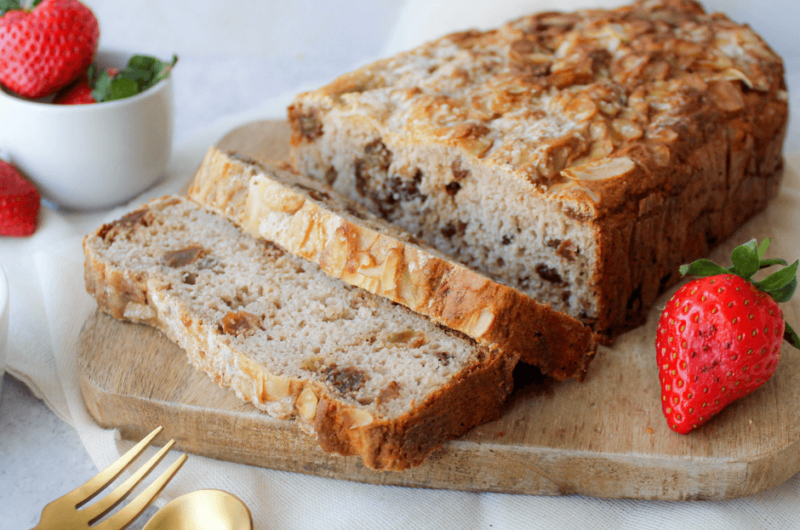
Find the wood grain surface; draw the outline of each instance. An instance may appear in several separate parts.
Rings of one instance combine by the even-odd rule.
[[[658,310],[653,310],[647,324],[619,338],[613,349],[601,348],[584,382],[553,383],[522,367],[517,374],[518,387],[499,420],[472,430],[428,458],[421,466],[404,472],[375,472],[364,467],[359,458],[326,454],[291,421],[274,420],[220,387],[188,364],[184,352],[158,332],[145,326],[119,322],[98,312],[86,322],[78,349],[83,396],[90,413],[103,427],[120,429],[123,437],[138,440],[159,424],[183,451],[252,465],[370,483],[464,490],[553,495],[580,494],[601,497],[675,500],[731,498],[750,494],[778,485],[800,471],[800,355],[785,354],[773,379],[746,399],[733,404],[698,431],[685,437],[669,430],[661,414],[659,389],[653,347]],[[228,134],[218,145],[255,158],[275,160],[287,157],[289,129],[284,121],[266,121],[247,125]],[[798,321],[790,307],[785,307],[787,321]]]

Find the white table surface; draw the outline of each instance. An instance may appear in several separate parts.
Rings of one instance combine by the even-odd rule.
[[[221,117],[256,107],[260,102],[304,84],[323,82],[366,61],[377,58],[402,5],[402,0],[350,0],[335,2],[321,0],[216,2],[201,0],[119,2],[110,0],[84,0],[97,14],[101,27],[101,47],[156,54],[165,57],[177,52],[181,59],[174,73],[176,102],[176,143]],[[75,432],[32,395],[23,384],[6,374],[0,404],[0,529],[32,528],[37,522],[43,506],[97,473]],[[793,103],[800,88],[800,70],[796,59],[787,62],[789,82]],[[776,46],[781,54],[797,56],[795,37]],[[786,147],[793,152],[800,149],[795,133]],[[788,13],[794,2],[784,2]],[[141,528],[145,518],[130,528]]]

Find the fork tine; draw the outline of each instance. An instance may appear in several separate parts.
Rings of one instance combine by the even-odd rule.
[[[149,446],[151,442],[163,429],[160,425],[146,437],[127,452],[115,462],[82,485],[72,491],[63,497],[75,502],[76,507],[80,507],[89,501],[112,482]]]
[[[141,493],[118,512],[105,521],[93,527],[93,530],[122,530],[126,528],[147,508],[164,488],[177,472],[187,459],[187,455],[183,454],[163,473]]]
[[[114,508],[128,496],[133,490],[161,461],[172,448],[175,444],[175,440],[170,440],[167,444],[158,451],[152,458],[112,492],[84,510],[84,517],[88,519],[88,524],[91,525]]]

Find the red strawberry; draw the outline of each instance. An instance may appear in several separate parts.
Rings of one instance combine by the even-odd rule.
[[[92,11],[77,0],[45,0],[31,12],[21,11],[10,11],[0,18],[0,82],[20,96],[35,99],[50,95],[72,82],[90,65],[99,41],[99,25]]]
[[[656,340],[656,354],[662,391],[662,409],[670,428],[682,434],[688,433],[704,423],[733,401],[747,395],[762,385],[772,376],[780,360],[780,348],[784,338],[800,349],[800,339],[783,319],[783,314],[777,303],[787,301],[793,294],[797,284],[796,275],[798,261],[759,282],[752,281],[751,276],[760,269],[787,262],[778,259],[761,260],[770,240],[765,240],[759,249],[754,240],[735,249],[733,253],[733,267],[725,269],[707,260],[700,260],[690,265],[681,267],[681,273],[709,276],[688,282],[670,299],[660,318]]]
[[[27,236],[33,234],[36,228],[40,206],[40,195],[34,186],[22,177],[14,167],[0,159],[0,236]]]
[[[56,97],[53,101],[54,104],[70,105],[91,104],[96,103],[96,102],[92,95],[92,88],[89,86],[88,79],[83,78]]]
[[[90,69],[90,74],[82,76],[76,82],[59,93],[53,101],[54,104],[72,105],[87,104],[93,104],[97,102],[92,94],[97,77],[94,64]],[[106,68],[109,78],[113,79],[120,71],[115,68]]]

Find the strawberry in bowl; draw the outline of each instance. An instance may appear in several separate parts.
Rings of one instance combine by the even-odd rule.
[[[51,95],[74,81],[89,67],[97,50],[100,32],[98,22],[91,10],[77,0],[47,0],[35,2],[32,11],[23,10],[18,0],[4,0],[0,14],[0,82],[12,92],[25,98],[36,99]]]
[[[680,288],[667,303],[658,323],[656,342],[656,355],[661,386],[662,409],[670,429],[685,435],[702,425],[732,402],[746,396],[764,384],[775,372],[781,357],[781,346],[784,340],[800,350],[800,338],[785,320],[778,303],[788,301],[796,290],[798,261],[789,266],[783,259],[762,259],[770,242],[766,238],[759,247],[754,239],[734,249],[732,255],[733,265],[727,269],[705,259],[681,267],[681,274],[701,276]],[[752,276],[760,270],[778,265],[785,266],[758,282]]]
[[[22,7],[23,0],[0,0],[0,144],[12,163],[34,184],[43,197],[63,208],[81,210],[108,208],[130,200],[154,184],[164,175],[171,154],[174,118],[171,72],[176,60],[164,62],[152,57],[97,49],[99,26],[94,14],[78,0],[35,0],[31,6]]]
[[[107,208],[129,201],[157,182],[164,175],[171,155],[174,118],[174,105],[172,93],[172,74],[159,78],[156,74],[138,72],[135,79],[120,77],[133,57],[130,53],[100,50],[96,55],[98,79],[106,79],[107,92],[114,98],[91,104],[55,104],[21,98],[0,88],[0,144],[16,167],[33,182],[44,198],[61,207],[74,210],[91,210]],[[92,99],[100,86],[95,86],[88,92]],[[140,84],[137,79],[149,79],[150,85]],[[107,71],[115,67],[119,73],[115,76]],[[135,91],[126,90],[126,85]]]
[[[57,95],[52,103],[68,105],[98,103],[118,100],[132,97],[145,91],[167,78],[178,59],[174,55],[171,62],[163,62],[153,57],[142,55],[133,55],[123,69],[110,67],[106,68],[101,68],[94,64],[89,67],[86,74],[80,78],[73,84]]]
[[[85,75],[80,77],[77,81],[57,94],[53,101],[53,104],[70,105],[93,104],[99,102],[93,95],[99,75],[97,66],[94,63],[89,69]],[[104,70],[109,79],[117,75],[119,69],[113,68],[108,68]]]

